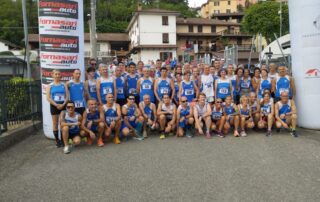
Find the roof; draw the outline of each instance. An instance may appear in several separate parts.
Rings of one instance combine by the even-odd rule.
[[[97,41],[101,41],[118,42],[128,42],[130,41],[129,37],[127,33],[97,33]],[[28,36],[29,42],[39,42],[39,35],[37,34],[29,34]],[[89,33],[85,33],[84,36],[84,40],[86,41],[90,41],[90,35]]]
[[[154,15],[170,15],[179,16],[181,12],[168,10],[153,8],[151,9],[145,9],[136,11],[130,21],[128,26],[126,30],[128,32],[139,15],[143,14]]]
[[[233,17],[240,16],[244,16],[244,13],[242,12],[235,12],[233,13],[213,13],[212,16],[215,17],[232,17],[235,16]]]
[[[160,9],[156,8],[152,8],[150,9],[145,9],[137,11],[134,13],[145,14],[143,13],[152,14],[160,14],[158,13],[164,14],[179,15],[181,14],[177,11],[175,11]]]
[[[15,48],[21,48],[21,47],[9,41],[2,39],[0,39],[0,43],[1,42],[8,46]]]
[[[178,25],[223,25],[236,26],[240,26],[240,24],[238,23],[232,22],[228,22],[220,20],[213,19],[199,18],[177,18],[176,23]]]

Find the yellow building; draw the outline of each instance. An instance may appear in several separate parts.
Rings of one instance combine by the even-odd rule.
[[[212,18],[210,17],[214,14],[227,13],[233,13],[237,12],[237,10],[238,0],[207,0],[209,1],[201,6],[200,14],[202,18]]]
[[[239,23],[229,22],[218,20],[213,19],[197,18],[177,18],[176,24],[177,34],[177,52],[178,60],[182,61],[186,54],[192,60],[200,56],[202,57],[206,54],[215,55],[220,52],[219,56],[223,53],[225,46],[238,45],[239,51],[246,52],[250,51],[251,47],[252,40],[252,36],[241,32]]]

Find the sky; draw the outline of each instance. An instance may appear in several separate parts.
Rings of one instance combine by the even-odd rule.
[[[195,4],[196,6],[197,7],[202,5],[202,4],[207,2],[207,0],[189,0],[189,5],[190,7],[194,7]]]

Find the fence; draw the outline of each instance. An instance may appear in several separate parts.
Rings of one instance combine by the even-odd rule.
[[[31,82],[24,80],[17,81],[11,80],[0,80],[0,134],[16,126],[18,127],[28,121],[32,122],[36,120],[41,120],[42,113],[41,88],[41,81],[31,81]]]

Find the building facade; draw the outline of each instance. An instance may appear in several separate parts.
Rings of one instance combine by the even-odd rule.
[[[208,2],[202,5],[200,13],[202,18],[212,18],[210,17],[214,14],[227,13],[233,13],[237,12],[238,8],[237,9],[238,1],[239,0],[208,0]]]
[[[177,41],[176,36],[176,17],[180,14],[175,11],[170,11],[158,9],[149,9],[147,10],[138,10],[134,15],[129,24],[127,29],[128,35],[130,39],[130,50],[131,56],[134,61],[143,61],[144,63],[148,63],[151,61],[155,61],[158,59],[165,60],[169,58],[176,58]]]

